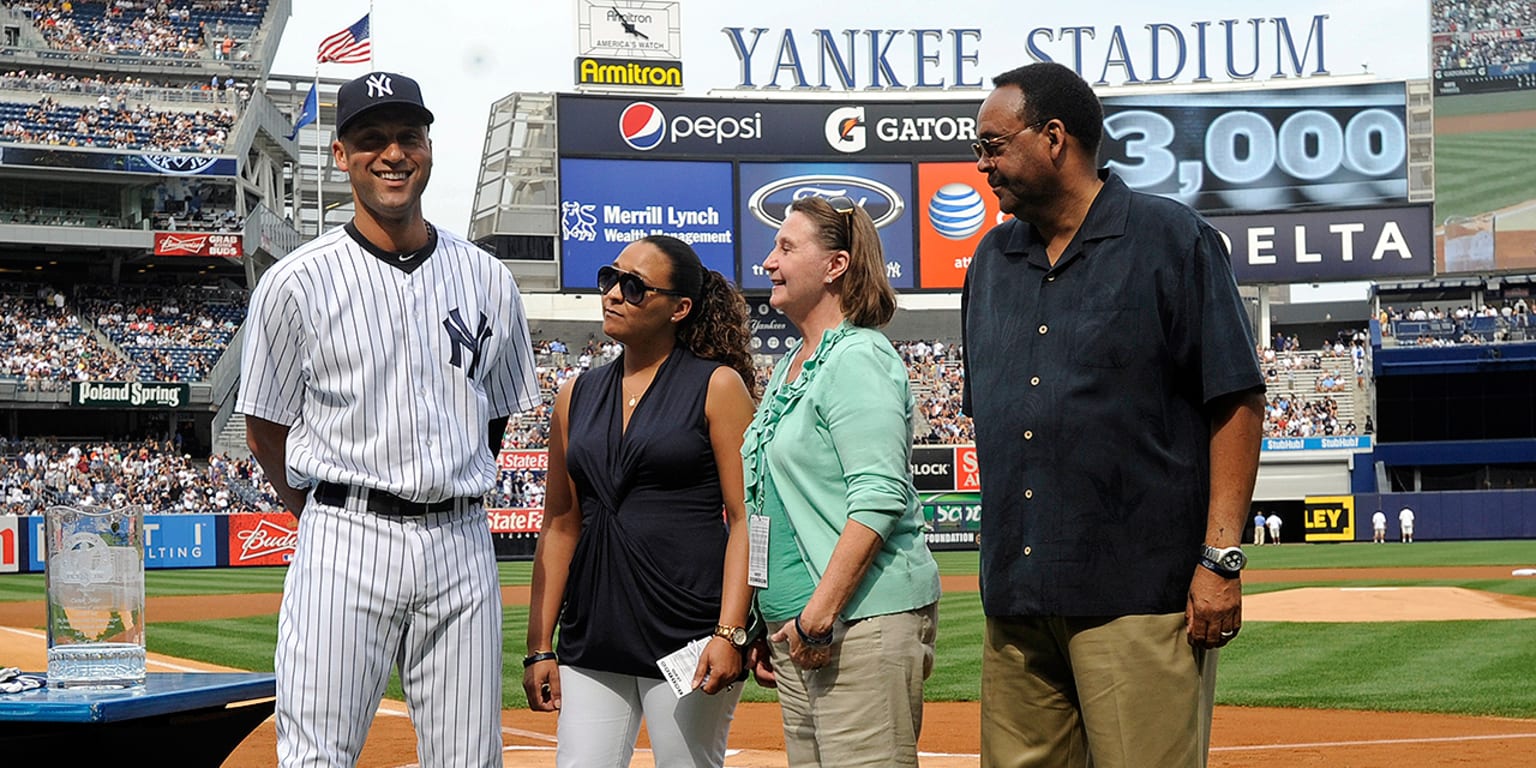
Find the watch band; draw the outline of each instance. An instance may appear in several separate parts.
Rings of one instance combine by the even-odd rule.
[[[523,665],[525,669],[543,661],[554,660],[558,659],[557,654],[552,651],[543,651],[529,654],[523,658]]]
[[[800,617],[798,614],[794,620],[794,625],[797,633],[802,643],[808,646],[815,647],[826,647],[832,645],[834,638],[834,632],[830,629],[825,635],[819,636],[810,635],[802,628]]]

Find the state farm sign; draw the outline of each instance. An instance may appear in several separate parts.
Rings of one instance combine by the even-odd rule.
[[[508,533],[539,533],[541,529],[545,510],[537,508],[489,508],[486,510],[490,531],[497,534]]]
[[[218,257],[240,258],[242,254],[242,236],[238,234],[222,233],[199,233],[155,232],[154,237],[154,255],[161,256]]]
[[[548,452],[544,450],[503,450],[498,455],[498,469],[503,470],[532,470],[542,472],[548,471]]]
[[[228,548],[230,566],[255,566],[288,565],[292,560],[298,537],[298,522],[291,514],[259,514],[233,515],[229,517]]]

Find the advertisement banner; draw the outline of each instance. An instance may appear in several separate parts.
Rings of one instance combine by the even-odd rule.
[[[1389,82],[1345,86],[1167,94],[1150,93],[1105,98],[1105,133],[1098,158],[1133,189],[1178,199],[1205,213],[1282,210],[1293,207],[1394,205],[1408,202],[1407,161],[1406,84]]]
[[[71,383],[71,405],[79,407],[104,408],[180,408],[189,403],[190,385],[185,383],[141,382],[105,382],[86,381]]]
[[[548,472],[548,450],[540,450],[516,449],[518,450],[503,450],[499,452],[497,462],[499,471],[512,471],[529,470],[541,472]]]
[[[144,549],[145,567],[150,569],[216,567],[218,563],[216,516],[207,514],[150,514],[144,516]]]
[[[18,518],[18,528],[21,535],[21,545],[26,551],[22,572],[44,573],[46,554],[46,535],[44,518],[40,515],[34,516],[22,516]]]
[[[980,492],[979,473],[979,467],[975,445],[956,446],[957,484],[957,490],[964,491]]]
[[[1404,207],[1298,213],[1285,212],[1211,217],[1207,220],[1221,232],[1229,247],[1234,275],[1241,284],[1274,284],[1360,280],[1432,275],[1435,261],[1432,209],[1428,204]]]
[[[740,168],[740,199],[741,243],[740,286],[744,289],[771,289],[771,284],[761,262],[772,249],[775,236],[791,203],[803,197],[814,196],[829,197],[846,196],[862,206],[874,221],[883,245],[887,277],[897,290],[914,287],[912,220],[909,211],[912,194],[912,166],[908,164],[843,163],[741,163]]]
[[[942,493],[921,496],[919,502],[925,525],[924,532],[927,544],[931,550],[977,549],[981,522],[982,506],[979,494],[971,493]]]
[[[229,566],[261,566],[288,565],[292,559],[298,536],[298,521],[289,513],[268,513],[264,514],[246,514],[229,516],[227,540]]]
[[[956,488],[955,465],[955,450],[953,446],[914,446],[911,452],[910,467],[915,488],[919,491],[951,491]]]
[[[986,233],[1005,218],[984,176],[977,172],[975,162],[927,163],[918,165],[919,263],[919,288],[959,290],[963,286],[966,272],[978,244]]]
[[[1339,449],[1369,451],[1372,447],[1372,437],[1368,435],[1359,436],[1335,436],[1283,438],[1263,438],[1262,450],[1269,451],[1341,450]]]
[[[16,573],[21,571],[21,555],[22,545],[20,533],[19,517],[12,515],[0,515],[0,573]]]
[[[243,254],[241,235],[229,233],[161,232],[155,232],[154,237],[153,254],[159,256],[213,257],[238,258]]]
[[[186,154],[166,154],[130,153],[95,150],[6,146],[0,154],[0,165],[45,168],[179,176],[220,176],[233,177],[238,174],[238,165],[235,157]]]
[[[563,290],[595,290],[597,268],[612,263],[627,244],[655,234],[671,235],[691,244],[705,266],[735,280],[735,227],[730,163],[564,159],[560,163],[561,229],[561,282]]]
[[[487,508],[486,511],[491,533],[496,534],[519,533],[539,533],[541,529],[545,510],[537,508]]]
[[[767,297],[755,297],[747,297],[749,313],[749,323],[752,333],[751,349],[755,353],[774,355],[784,354],[800,336],[799,331],[782,312],[772,307]]]
[[[1304,501],[1304,528],[1305,540],[1309,542],[1326,541],[1354,541],[1354,496],[1331,496],[1329,497],[1306,497]]]
[[[568,96],[559,96],[559,145],[562,155],[607,155],[664,158],[726,158],[769,160],[839,157],[868,160],[963,159],[972,157],[970,144],[978,139],[975,124],[981,96],[947,101],[900,102],[888,101],[844,102],[833,101],[650,99]]]

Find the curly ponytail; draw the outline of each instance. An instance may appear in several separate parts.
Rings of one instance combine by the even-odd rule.
[[[719,272],[706,269],[691,246],[679,239],[664,235],[652,235],[640,241],[653,245],[667,257],[671,265],[673,287],[693,299],[693,308],[678,326],[677,340],[697,357],[727,365],[738,373],[755,401],[758,397],[756,378],[750,347],[752,337],[747,304],[741,293]]]

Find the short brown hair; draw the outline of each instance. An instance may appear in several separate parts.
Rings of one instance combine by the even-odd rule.
[[[848,321],[859,327],[880,328],[889,323],[896,309],[896,295],[887,277],[882,244],[874,223],[863,207],[855,204],[849,213],[840,213],[824,198],[812,196],[793,201],[789,210],[805,215],[816,226],[820,243],[830,251],[846,250],[850,255],[848,268],[841,277],[840,307]]]

